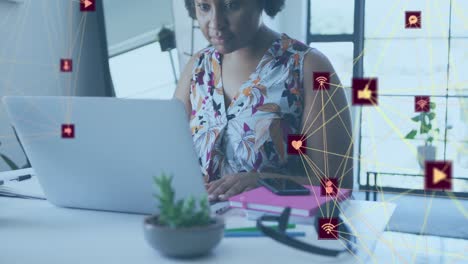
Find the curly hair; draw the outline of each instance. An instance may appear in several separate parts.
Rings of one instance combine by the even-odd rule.
[[[272,18],[274,18],[283,8],[285,4],[285,0],[257,0],[265,13]],[[193,2],[196,0],[185,0],[185,5],[189,15],[192,19],[196,19],[195,3]]]

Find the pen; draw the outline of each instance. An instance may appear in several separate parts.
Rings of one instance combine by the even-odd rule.
[[[257,227],[244,227],[242,228],[237,228],[227,229],[224,231],[231,232],[241,232],[246,231],[244,232],[255,231],[259,231]],[[288,224],[287,227],[287,229],[293,229],[297,226],[294,224]],[[270,227],[274,228],[276,228],[279,226],[275,225]]]
[[[17,181],[21,181],[26,180],[31,178],[31,175],[35,174],[32,168],[27,168],[23,169],[13,170],[0,172],[0,184],[4,184],[8,181],[12,181],[16,180]]]
[[[263,233],[259,231],[251,231],[249,232],[224,232],[224,237],[264,237],[267,236]],[[291,237],[303,237],[305,236],[305,232],[286,232],[287,235]]]
[[[21,181],[29,179],[33,176],[29,175],[31,174],[27,174],[27,175],[16,176],[4,177],[0,181],[0,185],[6,184],[4,183],[7,181]]]

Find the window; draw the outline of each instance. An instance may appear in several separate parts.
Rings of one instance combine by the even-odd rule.
[[[468,28],[466,24],[468,9],[468,2],[463,0],[441,1],[415,0],[411,1],[349,0],[309,0],[308,25],[308,42],[310,46],[316,47],[330,58],[346,89],[350,87],[351,77],[377,77],[379,85],[379,107],[354,107],[354,121],[359,123],[360,133],[355,133],[356,167],[359,186],[365,185],[367,171],[412,174],[423,174],[417,160],[417,147],[424,144],[423,137],[412,140],[401,139],[417,125],[410,118],[414,116],[414,96],[427,94],[436,105],[433,125],[441,130],[432,143],[436,148],[436,160],[452,160],[453,177],[468,179],[468,76],[466,72],[468,68]],[[423,189],[422,179],[388,177],[379,181],[380,186],[394,186],[405,189]],[[421,11],[422,29],[405,29],[405,11]],[[455,181],[453,191],[468,193],[468,181]]]
[[[172,1],[168,0],[155,1],[151,0],[140,0],[137,5],[133,1],[113,0],[104,0],[106,28],[109,56],[109,64],[116,96],[120,98],[137,98],[170,99],[174,93],[179,72],[178,58],[176,48],[169,52],[162,52],[157,37],[160,30],[164,27],[173,29],[174,25],[172,11]]]
[[[172,98],[176,87],[176,78],[178,78],[178,59],[171,59],[169,52],[162,52],[158,41],[109,59],[110,69],[117,98],[141,98],[168,99]],[[171,51],[173,58],[177,57],[177,49]]]
[[[351,105],[351,84],[353,76],[362,76],[363,63],[362,60],[354,60],[354,58],[359,58],[363,48],[362,33],[363,23],[362,16],[358,15],[363,13],[362,1],[346,0],[330,0],[326,1],[316,0],[308,0],[307,33],[307,43],[312,47],[316,48],[329,58],[334,67],[337,74],[340,79],[343,86],[349,102]],[[351,116],[353,124],[353,130],[358,126],[359,108],[351,107]],[[358,142],[356,137],[357,133],[353,132],[355,138],[354,147],[355,157],[358,150]],[[359,163],[354,159],[354,175],[358,174]],[[340,6],[340,8],[335,7]]]

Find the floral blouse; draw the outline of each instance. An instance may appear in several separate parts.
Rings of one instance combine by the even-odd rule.
[[[190,124],[194,145],[199,158],[199,162],[206,182],[212,181],[227,175],[242,172],[271,172],[286,174],[295,168],[303,166],[299,156],[287,154],[287,140],[289,134],[299,134],[303,109],[303,59],[310,48],[304,44],[290,38],[286,34],[282,34],[280,38],[274,41],[259,63],[255,71],[246,82],[241,85],[229,106],[225,105],[223,82],[221,77],[222,57],[213,47],[209,47],[199,52],[198,58],[195,62],[193,67],[190,94],[191,109]]]

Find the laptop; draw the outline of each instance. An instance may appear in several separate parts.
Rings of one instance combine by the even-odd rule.
[[[153,177],[164,174],[173,176],[172,183],[177,200],[191,196],[199,199],[206,194],[201,171],[193,144],[184,104],[178,100],[123,99],[106,97],[25,96],[5,96],[3,100],[7,113],[48,201],[56,206],[144,214],[153,214],[158,212],[158,204],[154,195],[159,193]]]

